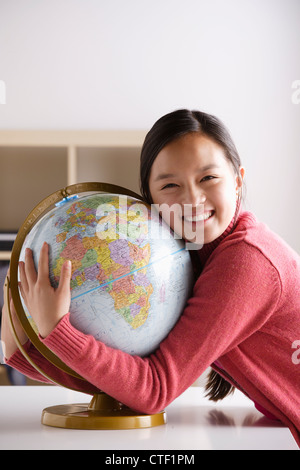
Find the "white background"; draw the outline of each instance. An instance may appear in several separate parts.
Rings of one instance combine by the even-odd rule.
[[[246,172],[247,195],[246,206],[300,252],[300,223],[299,219],[300,183],[300,105],[292,102],[293,82],[300,79],[300,0],[45,0],[0,0],[0,79],[6,83],[6,104],[0,104],[0,129],[149,129],[161,115],[179,108],[199,109],[217,115],[229,128],[239,150]]]

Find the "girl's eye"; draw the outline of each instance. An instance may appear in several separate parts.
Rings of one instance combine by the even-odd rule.
[[[206,176],[201,179],[201,183],[203,181],[208,181],[215,178],[214,176],[210,175]]]
[[[176,187],[178,186],[174,183],[170,183],[164,186],[163,187],[162,189],[167,189]]]

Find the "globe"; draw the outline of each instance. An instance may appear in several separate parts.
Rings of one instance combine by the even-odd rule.
[[[175,238],[168,227],[159,217],[158,213],[140,200],[126,195],[98,193],[84,195],[76,195],[60,202],[39,220],[29,233],[21,250],[20,260],[24,260],[24,252],[27,247],[32,249],[36,268],[42,244],[46,241],[49,246],[49,272],[52,285],[57,288],[62,265],[68,258],[72,263],[70,321],[73,326],[84,333],[89,334],[108,345],[133,355],[145,356],[154,351],[178,321],[190,293],[193,272],[189,253],[181,240]],[[28,319],[35,330],[35,325],[24,304],[24,309]]]
[[[26,247],[32,248],[36,268],[42,244],[46,241],[49,246],[49,278],[54,287],[58,286],[62,264],[68,259],[72,261],[70,320],[74,327],[111,347],[120,349],[131,355],[147,356],[155,350],[179,320],[192,288],[194,275],[190,254],[182,240],[177,238],[170,228],[161,218],[155,208],[146,204],[139,195],[122,187],[105,183],[79,183],[57,191],[44,199],[31,211],[20,228],[13,246],[6,295],[9,317],[18,347],[29,363],[43,375],[58,385],[62,385],[43,371],[31,358],[19,340],[12,319],[9,303],[9,288],[18,319],[31,342],[52,365],[81,381],[85,381],[40,341],[36,326],[22,299],[18,285],[19,277],[18,262],[23,259]],[[77,429],[128,429],[150,427],[165,424],[167,415],[164,410],[154,415],[147,415],[135,412],[99,390],[88,404],[70,404],[48,407],[42,411],[42,424],[50,426]]]

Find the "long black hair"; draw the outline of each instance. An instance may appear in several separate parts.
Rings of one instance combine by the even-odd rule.
[[[152,205],[153,202],[149,187],[149,180],[152,166],[154,161],[161,150],[169,143],[189,133],[197,133],[207,136],[223,148],[225,156],[232,164],[237,176],[240,176],[240,170],[241,162],[240,157],[230,134],[224,124],[215,116],[199,111],[192,111],[185,109],[180,109],[167,114],[159,119],[153,126],[147,134],[141,150],[140,165],[140,191],[145,201]],[[217,401],[223,398],[234,391],[234,387],[223,378],[216,372],[212,370],[209,375],[206,386],[207,395],[210,400]],[[241,193],[240,191],[237,205],[236,216],[238,211],[241,201]]]

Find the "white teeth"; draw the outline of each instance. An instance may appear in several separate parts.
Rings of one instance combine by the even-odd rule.
[[[188,222],[197,222],[201,221],[206,220],[212,216],[213,212],[214,211],[211,211],[207,212],[203,213],[205,214],[200,214],[196,216],[185,216],[184,219]]]

